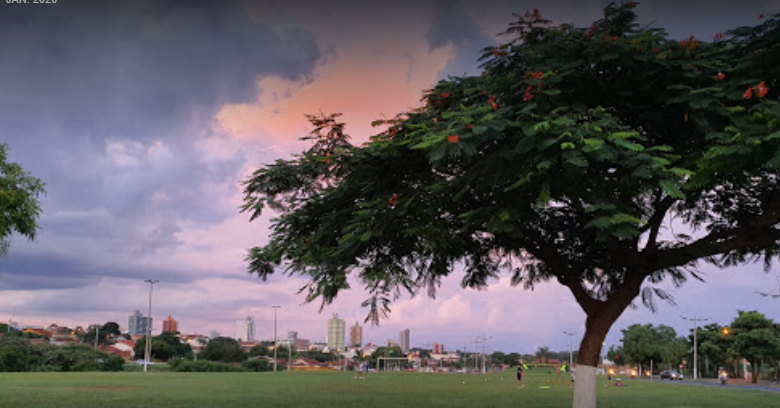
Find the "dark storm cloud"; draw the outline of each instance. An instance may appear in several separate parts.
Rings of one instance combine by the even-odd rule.
[[[473,4],[466,2],[438,1],[434,19],[430,26],[426,36],[430,49],[434,50],[452,44],[455,49],[455,58],[450,60],[440,76],[442,80],[448,75],[461,75],[467,72],[474,74],[477,69],[480,50],[488,46],[495,44],[495,40],[484,36],[477,26],[474,20],[475,16],[484,12],[485,5]]]
[[[290,79],[297,79],[309,73],[319,54],[312,34],[296,26],[253,24],[240,2],[140,1],[136,2],[86,1],[66,1],[44,7],[4,4],[0,16],[0,55],[5,55],[0,61],[0,87],[4,96],[4,121],[13,118],[24,123],[29,116],[56,122],[70,132],[86,133],[93,137],[120,136],[136,138],[152,138],[175,129],[192,108],[214,108],[225,102],[248,102],[256,95],[254,82],[258,75],[274,74]]]
[[[247,159],[239,147],[212,157],[203,143],[223,138],[211,130],[215,115],[224,104],[252,102],[256,95],[258,78],[272,74],[293,81],[307,78],[320,56],[314,34],[289,21],[253,22],[240,1],[66,1],[36,7],[29,4],[1,4],[0,14],[0,141],[10,144],[10,158],[47,183],[38,242],[30,245],[15,242],[11,257],[0,264],[4,288],[31,289],[82,285],[96,276],[137,277],[149,270],[134,265],[146,256],[175,250],[182,243],[178,237],[183,222],[201,226],[219,222],[237,213],[236,207],[227,208],[215,194],[230,196],[240,188],[236,175]],[[159,271],[159,277],[177,272]]]
[[[5,290],[69,289],[81,287],[96,283],[100,280],[106,278],[118,278],[139,279],[139,276],[151,276],[169,283],[183,283],[190,282],[197,278],[202,277],[183,270],[176,270],[145,266],[141,267],[122,263],[114,263],[109,266],[94,263],[91,259],[80,257],[76,254],[66,255],[51,253],[17,251],[0,260],[0,289]]]

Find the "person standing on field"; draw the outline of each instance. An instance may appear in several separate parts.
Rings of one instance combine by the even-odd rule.
[[[521,387],[522,387],[521,381],[523,376],[523,368],[522,364],[519,364],[517,370],[517,378],[518,386]]]

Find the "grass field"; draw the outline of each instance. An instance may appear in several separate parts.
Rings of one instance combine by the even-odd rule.
[[[0,373],[0,407],[25,408],[29,407],[98,408],[151,407],[158,408],[179,407],[196,408],[287,407],[350,408],[397,407],[411,408],[422,407],[516,407],[571,407],[572,391],[568,384],[558,383],[556,377],[530,372],[523,381],[525,388],[518,388],[513,373],[487,375],[461,374],[373,373],[364,380],[354,380],[354,373],[310,373],[302,372],[258,373]],[[599,408],[697,408],[780,407],[780,394],[723,387],[705,387],[658,381],[628,380],[629,387],[603,387],[607,379],[600,378],[598,388]]]

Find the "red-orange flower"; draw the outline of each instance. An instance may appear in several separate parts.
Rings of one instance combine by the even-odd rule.
[[[476,126],[473,124],[467,124],[463,126],[465,127],[464,128],[468,130],[472,129]]]
[[[724,79],[726,75],[724,73],[720,72],[718,74],[714,76],[714,79],[718,80],[722,80]]]
[[[394,206],[397,204],[398,200],[398,196],[397,194],[393,194],[389,200],[388,200],[390,205]]]
[[[658,53],[659,51],[659,50],[658,46],[654,46],[653,51],[655,52],[653,53]]]
[[[587,38],[590,38],[591,34],[588,32],[583,32],[583,36]]]
[[[448,138],[449,143],[458,143],[459,139],[459,135],[449,135]]]
[[[764,18],[764,14],[762,13],[760,13],[758,19],[762,19]]]
[[[542,79],[543,75],[543,73],[542,71],[538,71],[531,74],[533,79],[540,80],[538,79]]]
[[[760,84],[753,88],[756,90],[757,95],[759,98],[764,97],[767,93],[769,89],[770,88],[766,87],[765,83],[763,80]]]
[[[495,111],[498,107],[499,106],[495,103],[492,103],[492,107]]]
[[[746,99],[750,99],[752,96],[752,88],[749,87],[742,96]]]
[[[324,164],[328,165],[330,161],[330,157],[331,155],[332,154],[328,153],[327,152],[326,157],[324,160]]]
[[[714,34],[714,39],[717,40],[722,40],[724,37],[723,33],[719,33],[721,32]]]
[[[451,94],[447,92],[443,92],[439,95],[443,98],[448,98],[450,95]]]

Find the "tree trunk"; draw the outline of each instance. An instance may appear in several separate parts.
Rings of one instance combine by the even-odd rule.
[[[752,382],[753,384],[757,384],[760,376],[761,370],[761,363],[762,362],[758,361],[753,362],[751,361],[752,370],[753,374]]]
[[[629,305],[638,295],[644,278],[644,274],[635,274],[627,277],[622,286],[607,299],[602,301],[590,298],[579,283],[568,286],[587,315],[586,322],[586,327],[578,353],[575,384],[574,389],[573,408],[597,408],[596,389],[597,368],[600,362],[602,348],[605,337],[612,326]]]
[[[581,343],[579,348],[576,371],[576,378],[574,386],[574,391],[573,408],[596,408],[596,388],[597,368],[599,364],[603,342],[614,320],[610,319],[589,316],[586,320],[586,329]]]

